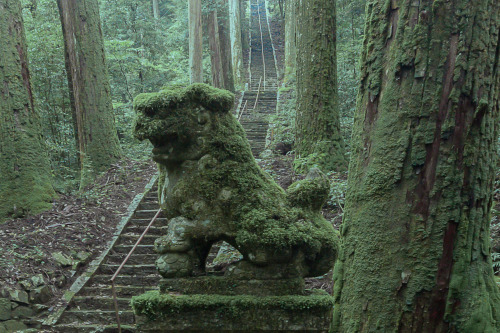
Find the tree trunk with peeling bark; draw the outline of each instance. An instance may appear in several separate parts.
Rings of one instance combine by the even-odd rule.
[[[500,332],[500,291],[494,280],[490,255],[490,238],[489,227],[499,122],[499,99],[500,93],[499,54],[500,2],[493,0],[409,1],[380,1],[368,3],[360,88],[353,135],[352,152],[344,221],[341,230],[344,245],[343,254],[335,269],[335,306],[333,327],[336,332]]]
[[[201,0],[189,0],[188,4],[189,18],[189,54],[190,76],[190,83],[198,83],[203,82],[202,57],[203,48],[202,47],[202,17]]]
[[[40,119],[34,108],[34,101],[30,81],[26,43],[20,1],[14,0],[0,0],[0,147],[0,222],[6,218],[22,217],[28,214],[35,214],[51,208],[51,204],[55,194],[52,186],[51,171],[46,149],[42,135]]]
[[[92,182],[97,174],[106,170],[121,157],[121,150],[117,134],[111,97],[111,92],[105,58],[104,44],[100,20],[98,0],[57,0],[59,9],[65,45],[65,57],[71,100],[76,122],[81,168],[81,189]]]
[[[224,80],[222,64],[222,55],[219,35],[217,13],[217,11],[214,7],[208,14],[207,20],[209,48],[210,50],[211,63],[212,85],[218,88],[224,88]]]
[[[340,121],[338,103],[337,78],[335,1],[329,0],[296,0],[297,57],[297,65],[296,69],[297,83],[296,126],[296,158],[309,158],[309,164],[318,164],[324,171],[341,171],[347,169],[347,161],[345,155],[345,148],[340,129]]]
[[[230,33],[232,56],[233,78],[235,87],[238,89],[242,89],[244,85],[243,61],[242,44],[241,23],[240,4],[240,0],[229,0],[229,11]]]
[[[218,15],[218,26],[220,43],[221,51],[223,79],[224,83],[224,89],[234,92],[235,90],[233,76],[231,43],[229,29],[229,17],[228,0],[219,0],[218,3],[219,8]]]

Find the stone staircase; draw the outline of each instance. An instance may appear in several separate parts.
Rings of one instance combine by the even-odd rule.
[[[133,215],[123,230],[118,239],[95,273],[85,285],[73,298],[53,329],[57,332],[118,332],[116,316],[114,306],[110,279],[154,216],[159,208],[156,184],[143,198]],[[160,277],[156,270],[155,263],[157,256],[153,249],[154,240],[165,232],[167,220],[160,215],[117,277],[115,282],[122,332],[135,332],[135,318],[130,306],[130,299],[147,291],[157,289]]]
[[[257,157],[266,148],[266,138],[269,121],[269,116],[275,113],[277,101],[277,73],[272,40],[266,14],[265,4],[265,0],[251,0],[251,28],[250,45],[251,49],[250,54],[250,79],[250,90],[244,92],[241,105],[238,111],[238,117],[241,124],[245,130],[252,149],[252,153]]]
[[[118,332],[110,279],[116,271],[158,210],[157,186],[153,185],[144,196],[109,251],[97,265],[96,270],[71,299],[66,308],[62,308],[59,315],[54,319],[54,324],[47,328],[54,332],[74,332],[78,333],[91,332]],[[272,43],[267,20],[264,0],[251,0],[251,33],[250,90],[244,92],[238,116],[240,122],[245,130],[253,152],[256,157],[265,149],[267,131],[270,115],[275,113],[277,93],[277,74]],[[160,215],[115,280],[116,291],[122,332],[136,332],[134,314],[129,306],[132,297],[158,288],[160,277],[156,270],[155,263],[157,256],[153,249],[154,240],[166,231],[167,220]],[[209,259],[216,255],[220,244],[213,246]]]

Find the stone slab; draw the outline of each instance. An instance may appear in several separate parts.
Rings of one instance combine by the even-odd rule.
[[[140,332],[187,332],[191,331],[204,332],[220,332],[227,331],[250,332],[268,331],[281,332],[328,332],[333,310],[333,298],[325,292],[308,295],[268,296],[262,297],[246,295],[231,296],[215,295],[182,295],[178,296],[161,294],[157,291],[147,293],[133,298],[132,303]]]

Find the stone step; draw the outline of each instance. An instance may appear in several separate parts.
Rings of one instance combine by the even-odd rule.
[[[157,210],[160,208],[159,204],[157,200],[156,201],[151,199],[146,201],[144,200],[139,204],[138,209],[141,210]]]
[[[72,301],[70,305],[70,309],[77,310],[98,310],[114,310],[114,305],[113,298],[108,296],[75,296]],[[118,308],[123,311],[127,310],[131,310],[130,303],[131,298],[126,297],[124,298],[117,298]]]
[[[136,243],[140,236],[140,234],[134,234],[124,234],[120,235],[118,242],[119,245],[133,245]],[[155,240],[158,238],[158,235],[150,234],[146,234],[143,238],[140,244],[145,245],[153,245]]]
[[[146,224],[142,225],[132,224],[128,226],[124,229],[125,234],[126,233],[134,233],[139,235],[143,233],[147,226]],[[167,231],[167,226],[157,226],[153,224],[149,229],[147,234],[152,235],[164,235]]]
[[[95,324],[108,325],[116,322],[116,312],[113,310],[69,310],[65,312],[58,323],[63,324],[91,323]],[[120,321],[122,325],[135,325],[135,316],[132,310],[119,309]]]
[[[128,259],[127,264],[154,264],[158,257],[158,254],[154,253],[155,254],[138,254],[134,252],[130,258]],[[106,263],[109,264],[121,264],[126,257],[127,253],[121,253],[123,254],[118,254],[108,255]]]
[[[115,290],[118,297],[126,298],[142,294],[148,291],[153,290],[157,290],[158,287],[154,288],[147,286],[129,286],[115,285]],[[111,285],[103,285],[105,286],[92,287],[94,286],[85,287],[82,291],[82,296],[105,296],[112,297],[112,292]]]
[[[61,325],[57,325],[55,329],[59,333],[93,333],[97,332],[102,333],[115,333],[119,332],[116,324],[101,325],[95,324],[65,324]],[[121,325],[122,333],[136,333],[135,325]]]
[[[157,286],[161,278],[160,274],[152,274],[150,275],[118,275],[115,280],[115,285],[123,285],[144,286],[148,286],[153,289]],[[111,275],[95,275],[92,280],[90,286],[97,285],[110,285]]]
[[[142,225],[146,226],[150,223],[152,218],[135,218],[130,220],[129,225]],[[168,219],[163,217],[158,217],[155,222],[154,225],[157,226],[167,225],[168,223]]]
[[[154,247],[155,246],[151,245],[139,244],[136,248],[133,254],[155,254]],[[116,245],[112,248],[111,253],[112,254],[127,254],[130,252],[133,247],[133,245],[125,245],[121,244],[123,245]]]
[[[125,275],[143,275],[154,274],[157,272],[155,264],[133,264],[129,265],[128,262],[121,268],[120,274]],[[97,271],[97,274],[102,274],[113,275],[118,270],[119,266],[118,264],[101,264]]]
[[[158,209],[154,209],[152,210],[137,210],[134,214],[134,218],[138,218],[142,219],[147,218],[152,219],[155,215],[157,213]]]

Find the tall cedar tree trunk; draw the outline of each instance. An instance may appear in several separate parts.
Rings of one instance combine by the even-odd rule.
[[[190,83],[196,83],[203,82],[202,61],[202,19],[201,0],[189,0],[188,4],[189,18],[189,54],[190,76]]]
[[[154,19],[158,20],[160,17],[159,4],[159,0],[153,0],[152,3],[153,11],[153,15]]]
[[[285,81],[289,81],[293,77],[295,76],[296,70],[296,19],[295,10],[296,4],[294,3],[298,0],[286,0],[285,5]]]
[[[51,182],[51,171],[45,145],[41,133],[41,124],[39,116],[35,111],[29,73],[26,42],[21,11],[20,1],[10,0],[0,0],[0,65],[0,221],[7,217],[19,217],[28,214],[35,214],[50,208],[52,199],[55,195]]]
[[[81,189],[92,181],[97,173],[104,171],[121,157],[121,151],[116,130],[106,63],[103,39],[100,21],[98,0],[70,0],[66,1],[58,0],[58,4],[64,37],[66,66],[70,90],[71,102],[75,116],[81,167]]]
[[[392,1],[379,0],[368,3],[360,88],[355,120],[345,219],[341,229],[344,245],[342,261],[335,266],[335,331],[350,332],[500,332],[500,291],[494,280],[490,255],[490,239],[489,226],[499,124],[499,51],[500,4],[497,0]]]
[[[233,74],[234,84],[237,89],[242,89],[244,85],[243,61],[242,44],[240,4],[240,0],[229,0],[229,12],[230,30],[230,34],[232,54],[232,60]]]
[[[225,85],[224,80],[222,64],[222,55],[219,35],[217,13],[217,11],[214,7],[207,15],[208,37],[210,52],[211,59],[211,63],[212,85],[217,88],[224,88]]]
[[[297,0],[296,14],[297,46],[297,99],[296,132],[296,156],[300,158],[309,157],[325,171],[335,170],[339,171],[347,169],[344,143],[341,135],[338,104],[336,58],[336,40],[335,1],[329,0]],[[315,153],[315,157],[310,155]]]
[[[220,43],[222,63],[224,89],[235,92],[233,76],[232,60],[231,43],[229,29],[229,19],[228,0],[219,0],[218,7],[219,8],[218,15],[218,19],[219,27],[218,25]]]

